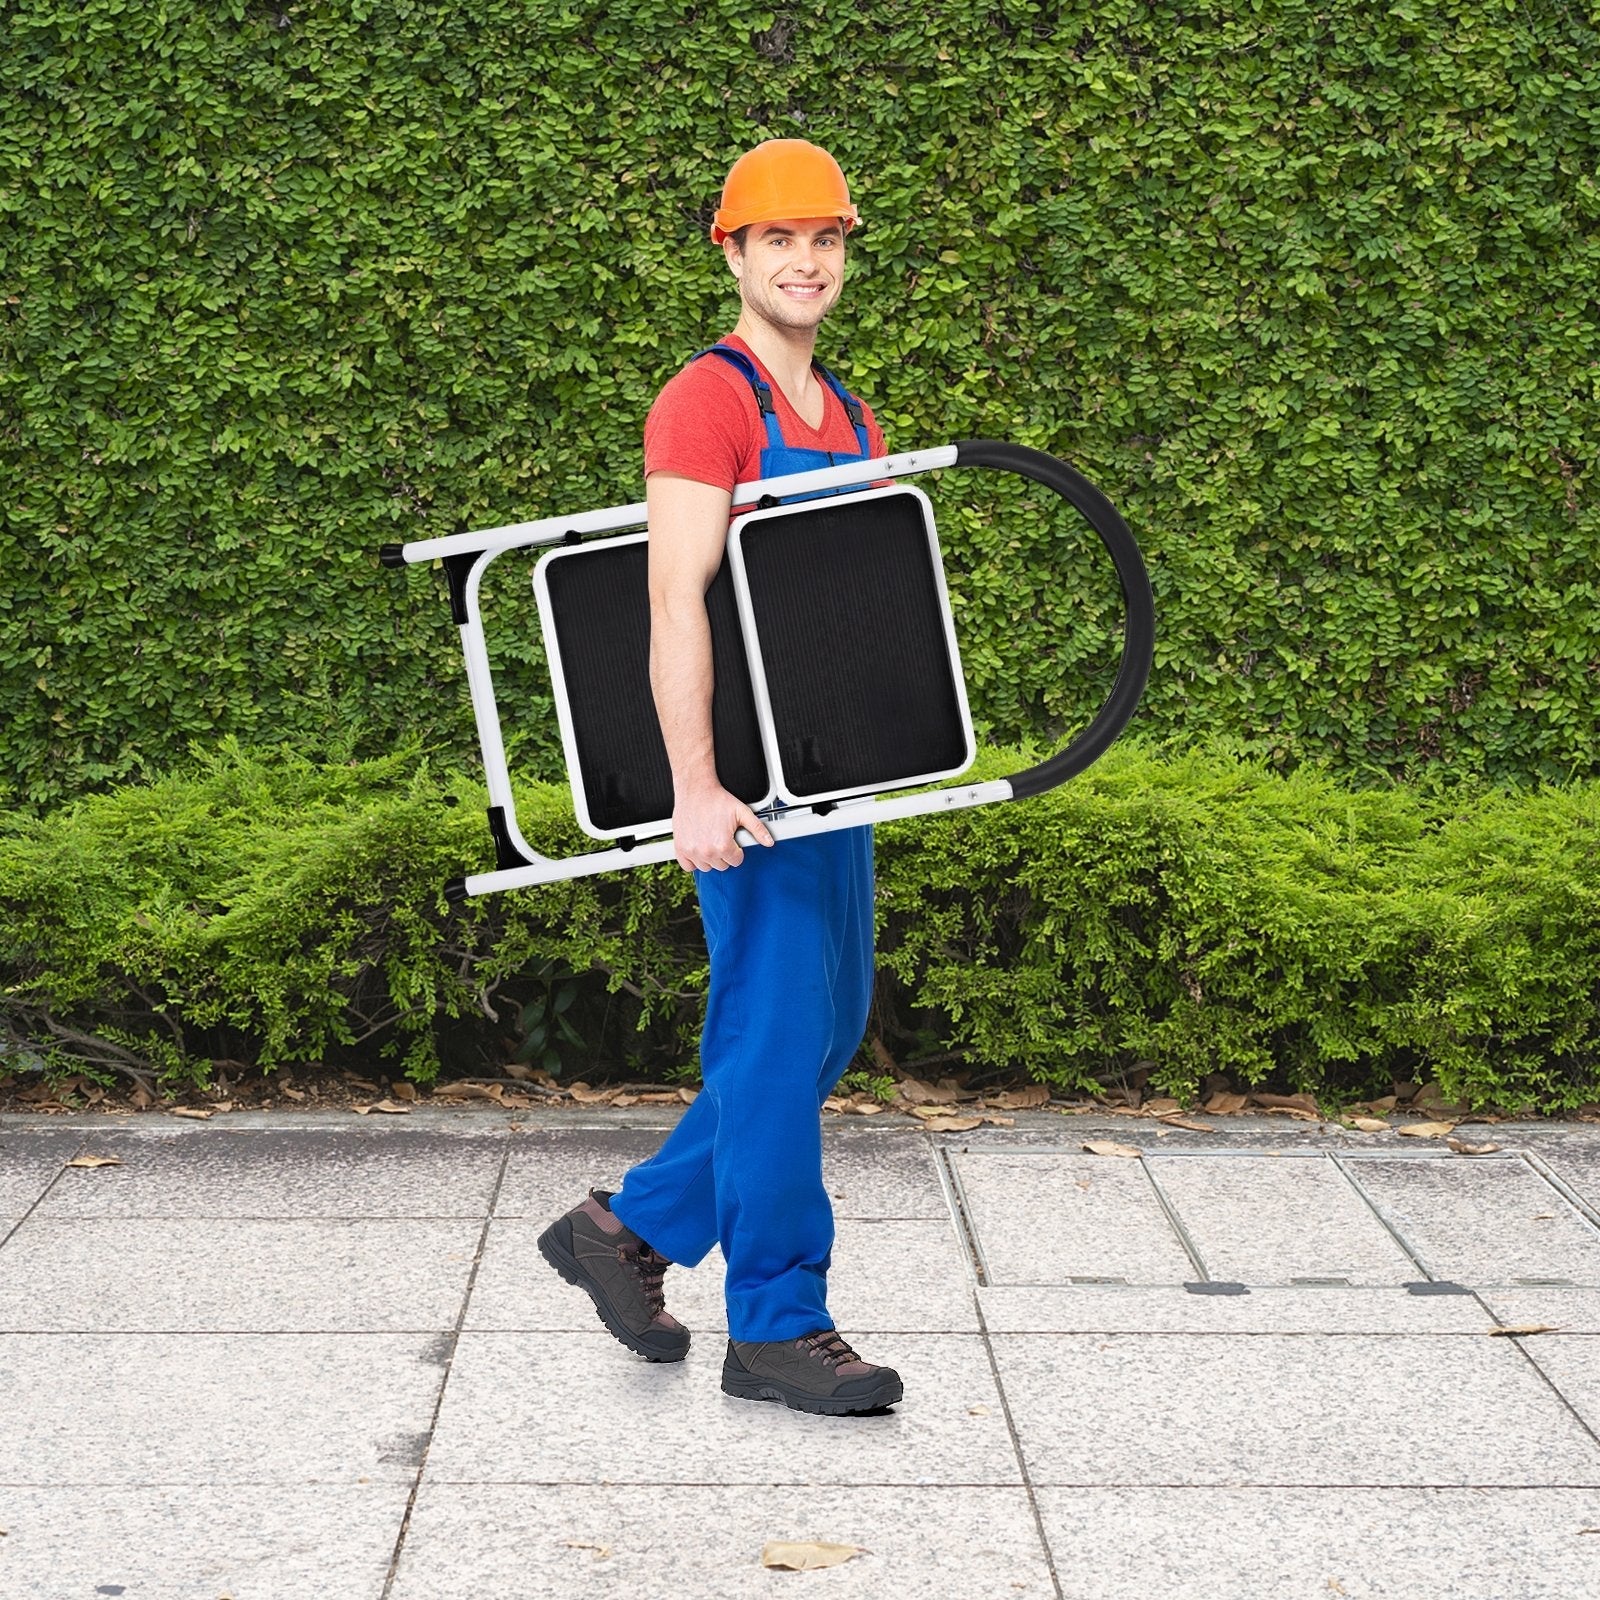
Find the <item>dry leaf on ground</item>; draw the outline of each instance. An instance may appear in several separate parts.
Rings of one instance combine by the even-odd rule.
[[[1166,1126],[1186,1129],[1191,1131],[1204,1132],[1216,1131],[1212,1125],[1200,1122],[1176,1115],[1168,1115],[1160,1119]]]
[[[987,1104],[1004,1109],[1013,1110],[1039,1108],[1049,1103],[1050,1091],[1046,1085],[1031,1085],[1023,1089],[1004,1091],[1000,1094],[986,1097]]]
[[[869,1553],[862,1547],[815,1541],[768,1541],[763,1547],[760,1557],[762,1566],[781,1570],[806,1571],[838,1565],[860,1553]]]
[[[463,1082],[451,1082],[436,1087],[433,1092],[436,1098],[485,1099],[498,1103],[503,1092],[498,1085],[487,1085]],[[574,1089],[580,1086],[574,1085]]]
[[[570,1085],[568,1091],[572,1099],[579,1104],[592,1104],[607,1103],[613,1099],[618,1091],[594,1089],[581,1080]]]
[[[611,1103],[615,1106],[621,1108],[629,1107],[637,1103],[640,1097],[638,1095],[622,1093],[615,1096]]]
[[[391,1085],[390,1098],[410,1103],[417,1101],[419,1097],[416,1086],[409,1082],[401,1082]]]
[[[1141,1109],[1145,1115],[1163,1118],[1182,1112],[1182,1108],[1178,1100],[1168,1097],[1155,1097],[1146,1101]]]
[[[1381,1132],[1388,1131],[1389,1124],[1378,1117],[1358,1116],[1351,1119],[1353,1128],[1366,1132]]]
[[[1290,1095],[1283,1095],[1265,1092],[1252,1092],[1248,1097],[1251,1102],[1265,1109],[1299,1110],[1319,1115],[1319,1107],[1314,1097],[1307,1093],[1298,1093]]]
[[[1530,1324],[1498,1327],[1486,1331],[1488,1336],[1509,1337],[1519,1337],[1559,1331],[1554,1325]]]
[[[1399,1135],[1427,1138],[1443,1138],[1454,1132],[1454,1122],[1431,1121],[1399,1125],[1395,1130]]]
[[[1475,1144],[1459,1139],[1452,1138],[1447,1141],[1449,1149],[1456,1153],[1471,1156],[1483,1155],[1500,1151],[1502,1147],[1494,1142]]]
[[[1012,1117],[986,1112],[981,1114],[980,1121],[994,1126],[1015,1127],[1015,1119]]]
[[[606,1559],[610,1554],[610,1547],[606,1545],[596,1544],[573,1540],[561,1540],[562,1544],[572,1548],[590,1550],[594,1552],[594,1560]]]
[[[86,1153],[82,1153],[67,1161],[65,1165],[69,1167],[90,1168],[123,1164],[119,1158]]]
[[[282,1085],[278,1091],[295,1102],[304,1102],[308,1097],[306,1092],[287,1085]]]
[[[967,1131],[982,1125],[984,1118],[976,1116],[956,1115],[958,1116],[943,1116],[926,1122],[930,1131]]]
[[[1130,1158],[1140,1158],[1143,1152],[1137,1147],[1107,1140],[1093,1140],[1084,1142],[1082,1146],[1083,1150],[1097,1155]]]
[[[1217,1092],[1208,1097],[1203,1103],[1201,1109],[1214,1115],[1228,1115],[1235,1114],[1243,1110],[1247,1102],[1247,1097],[1242,1094],[1223,1092]]]
[[[677,1098],[685,1104],[692,1104],[700,1091],[686,1086],[680,1086],[676,1091]]]
[[[207,1120],[213,1116],[213,1110],[208,1108],[180,1107],[172,1108],[171,1115],[181,1117],[199,1120]]]
[[[354,1106],[350,1108],[357,1114],[365,1115],[374,1112],[389,1114],[409,1114],[411,1106],[387,1098],[377,1102],[362,1106]]]
[[[887,1108],[883,1103],[869,1097],[854,1097],[844,1106],[847,1112],[858,1115],[873,1115],[883,1113]]]
[[[967,1414],[975,1416],[986,1416],[990,1415],[990,1408],[986,1405],[978,1404],[967,1408]]]
[[[828,1096],[823,1103],[823,1110],[840,1114],[845,1111],[848,1103],[843,1099],[835,1096]]]
[[[936,1086],[915,1077],[907,1077],[899,1082],[896,1089],[897,1097],[906,1104],[914,1107],[952,1104],[958,1099],[958,1091],[953,1088]]]

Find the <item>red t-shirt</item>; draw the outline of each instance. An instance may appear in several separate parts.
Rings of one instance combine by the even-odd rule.
[[[691,362],[665,384],[648,415],[644,432],[644,474],[665,470],[731,491],[737,483],[760,480],[760,455],[768,434],[746,375],[719,355],[707,354]],[[850,458],[859,457],[859,441],[841,402],[819,377],[825,399],[821,428],[813,430],[801,419],[774,378],[743,339],[730,334],[719,341],[748,355],[771,390],[782,435],[789,447],[842,453]],[[887,455],[883,434],[865,401],[861,401],[871,460]]]

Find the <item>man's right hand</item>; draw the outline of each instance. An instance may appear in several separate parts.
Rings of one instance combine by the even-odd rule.
[[[734,836],[736,828],[746,828],[759,844],[770,847],[775,841],[766,826],[745,803],[719,785],[675,796],[673,831],[676,859],[685,870],[722,870],[740,865],[745,852]]]

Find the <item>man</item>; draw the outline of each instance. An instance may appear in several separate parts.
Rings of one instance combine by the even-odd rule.
[[[718,781],[711,731],[712,660],[705,594],[724,558],[734,484],[888,453],[873,417],[813,357],[817,328],[843,292],[846,235],[859,219],[834,157],[805,140],[765,141],[733,164],[711,232],[738,283],[742,312],[729,338],[697,356],[662,388],[645,426],[652,686],[674,784],[673,834],[678,864],[694,873],[712,968],[701,1056],[704,1087],[655,1156],[630,1170],[616,1193],[597,1190],[543,1232],[539,1248],[563,1276],[590,1294],[606,1326],[629,1348],[653,1361],[683,1360],[690,1333],[665,1310],[662,1283],[668,1264],[695,1265],[720,1241],[730,1335],[721,1379],[724,1393],[828,1415],[873,1410],[903,1397],[897,1372],[862,1360],[836,1332],[824,1303],[834,1224],[821,1170],[820,1106],[852,1058],[865,1028],[873,967],[873,864],[870,826],[776,843],[762,821]],[[747,852],[735,835],[742,828],[755,842]]]

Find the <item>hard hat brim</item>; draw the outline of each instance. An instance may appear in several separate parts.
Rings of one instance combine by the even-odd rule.
[[[843,220],[846,234],[859,224],[860,218],[854,207],[842,208],[835,202],[825,201],[814,209],[807,209],[802,205],[788,208],[781,212],[764,209],[758,209],[748,212],[718,213],[710,229],[710,239],[719,245],[741,227],[762,222],[774,222],[806,216],[837,216]]]

